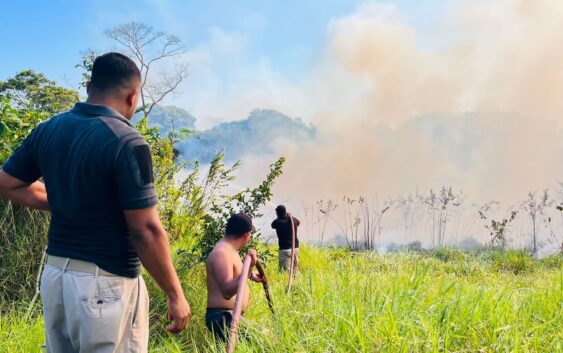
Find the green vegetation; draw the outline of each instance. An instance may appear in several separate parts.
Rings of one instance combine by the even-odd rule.
[[[11,155],[14,151],[40,122],[50,117],[47,113],[39,111],[20,111],[10,104],[10,100],[6,97],[2,97],[0,101],[0,165],[4,163]]]
[[[250,245],[258,249],[269,275],[276,313],[275,318],[270,314],[260,285],[251,284],[253,302],[243,322],[243,328],[250,339],[239,342],[239,352],[563,352],[561,325],[563,321],[563,255],[535,261],[524,251],[487,251],[470,253],[441,247],[431,252],[422,252],[420,242],[404,248],[418,251],[407,251],[380,256],[373,252],[354,252],[344,249],[302,247],[300,270],[290,297],[285,290],[287,274],[277,272],[272,248],[261,243],[258,234]],[[180,160],[175,149],[180,135],[160,136],[158,128],[149,125],[147,119],[141,119],[136,126],[151,145],[159,204],[159,211],[171,241],[175,264],[192,308],[193,317],[189,329],[176,337],[166,334],[166,298],[146,276],[151,298],[151,352],[213,352],[218,350],[204,324],[206,292],[204,267],[201,262],[223,231],[225,220],[229,213],[241,210],[255,217],[260,216],[260,209],[272,196],[272,186],[282,172],[283,158],[272,164],[262,184],[228,196],[224,190],[233,180],[239,162],[226,166],[221,153],[214,154],[208,171],[202,172],[199,164]],[[0,199],[0,352],[40,352],[44,337],[39,303],[29,307],[35,293],[36,279],[45,245],[49,217],[47,213],[31,211]],[[77,92],[59,87],[40,74],[26,70],[0,85],[0,165],[38,123],[69,107],[78,97]],[[447,212],[440,216],[436,232],[437,244],[443,244]],[[154,106],[144,105],[143,116],[148,115]],[[390,206],[374,213],[379,219]],[[502,232],[492,223],[495,234]],[[186,168],[190,171],[186,176],[180,172]],[[80,66],[87,68],[91,59]]]
[[[512,251],[467,253],[457,252],[446,256],[448,248],[436,253],[399,253],[383,256],[367,253],[356,253],[343,249],[323,249],[303,247],[301,261],[302,273],[297,277],[291,297],[285,294],[286,274],[276,272],[274,260],[266,263],[277,315],[273,317],[270,313],[260,285],[251,283],[252,303],[244,321],[244,328],[251,341],[240,341],[237,352],[559,352],[563,349],[561,326],[563,318],[563,255],[533,262],[525,253]],[[203,266],[199,265],[192,268],[182,276],[184,288],[192,306],[192,319],[189,329],[177,337],[165,334],[164,308],[153,304],[162,300],[162,295],[151,286],[150,290],[153,298],[150,352],[217,352],[204,323],[206,290]],[[0,320],[0,352],[36,352],[43,339],[41,318],[25,322],[21,313],[14,311]],[[513,270],[514,258],[527,258],[529,268],[516,274]]]
[[[33,210],[11,203],[1,198],[0,203],[0,250],[0,296],[0,313],[16,303],[20,305],[30,301],[35,292],[36,278],[43,251],[47,242],[47,233],[49,217],[47,213]]]
[[[0,97],[10,99],[15,107],[20,111],[40,111],[52,115],[57,114],[63,111],[70,109],[79,98],[78,93],[74,90],[65,88],[58,85],[53,81],[46,78],[43,74],[35,72],[31,70],[26,70],[18,73],[13,77],[8,79],[4,82],[0,81]]]
[[[174,147],[179,135],[161,137],[158,128],[149,125],[148,119],[141,119],[137,124],[137,128],[150,144],[155,174],[155,183],[159,201],[158,209],[164,226],[177,253],[177,266],[181,274],[202,261],[214,243],[222,235],[227,210],[233,212],[241,210],[258,217],[260,207],[272,197],[271,188],[281,173],[284,159],[280,158],[271,168],[264,181],[258,187],[245,189],[233,195],[226,195],[223,189],[235,179],[233,174],[240,164],[236,162],[231,166],[225,166],[221,152],[215,154],[206,173],[202,173],[198,162],[192,163],[180,159]],[[0,258],[0,312],[31,301],[35,294],[36,278],[46,240],[49,218],[47,213],[29,210],[2,199],[0,203]],[[11,84],[9,91],[2,91],[7,85],[0,86],[0,92],[10,92],[0,102],[0,164],[4,163],[38,123],[51,117],[52,111],[37,104],[25,104],[20,102],[35,102],[35,96],[44,97],[50,92],[64,90],[42,76],[25,70],[26,75],[19,75],[6,81]],[[24,79],[21,77],[32,77],[40,79],[44,84],[38,84],[36,79]],[[64,106],[67,110],[73,105],[67,100]],[[259,249],[258,236],[252,245]],[[12,101],[16,96],[22,98],[19,103]],[[73,91],[72,98],[77,101],[78,94]],[[266,259],[268,252],[264,250],[262,258]],[[181,173],[185,170],[191,171],[186,176]]]

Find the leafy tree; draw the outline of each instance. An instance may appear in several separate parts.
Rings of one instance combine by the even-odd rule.
[[[22,111],[37,111],[46,113],[50,115],[55,115],[71,108],[80,99],[77,91],[59,86],[53,81],[46,78],[43,74],[35,72],[31,70],[26,70],[18,73],[4,82],[0,81],[0,98],[9,98],[13,108]]]
[[[162,222],[170,237],[172,243],[189,238],[190,247],[194,245],[194,241],[201,236],[203,228],[203,218],[218,197],[218,192],[234,179],[233,173],[239,166],[238,162],[229,167],[224,166],[222,152],[217,153],[209,168],[208,173],[202,178],[200,174],[200,166],[198,162],[192,163],[177,158],[174,148],[174,142],[167,138],[162,138],[157,128],[150,127],[146,119],[141,119],[136,126],[138,130],[145,138],[151,147],[153,166],[155,173],[155,186],[159,201],[158,207]],[[184,176],[180,177],[183,171],[191,170]]]
[[[90,49],[82,56],[82,62],[75,65],[75,68],[79,68],[82,69],[82,80],[80,83],[80,87],[86,88],[87,83],[91,77],[91,73],[93,69],[93,64],[98,54],[94,51]]]
[[[267,202],[271,200],[272,194],[272,188],[275,181],[282,173],[282,168],[286,158],[282,157],[270,166],[270,170],[264,181],[257,187],[252,189],[248,188],[234,195],[230,196],[225,195],[213,200],[210,210],[204,217],[204,234],[199,240],[196,247],[190,252],[183,251],[184,255],[188,255],[192,261],[195,259],[202,261],[206,259],[209,253],[224,234],[225,226],[228,219],[233,213],[243,212],[253,219],[261,217],[260,208]],[[266,259],[271,256],[271,251],[260,242],[260,232],[253,235],[249,244],[240,251],[241,257],[245,254],[249,248],[255,248],[262,259]],[[222,169],[218,169],[220,173],[223,173]],[[188,261],[187,265],[191,265]]]
[[[29,111],[19,111],[13,106],[8,98],[4,97],[0,101],[0,165],[4,164],[16,148],[20,146],[23,141],[40,122],[50,117],[50,114],[45,112],[28,110]]]

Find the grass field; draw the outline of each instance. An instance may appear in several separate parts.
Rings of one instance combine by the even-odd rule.
[[[467,254],[459,251],[442,249],[430,254],[403,253],[383,256],[339,250],[303,247],[300,272],[290,296],[285,295],[286,275],[277,273],[273,261],[267,268],[273,293],[276,316],[270,314],[260,285],[251,283],[252,303],[243,324],[251,341],[240,341],[237,352],[563,352],[563,255],[534,262],[523,252],[487,252]],[[204,325],[205,300],[204,271],[198,266],[183,280],[193,315],[190,328],[180,336],[172,337],[164,332],[165,322],[158,319],[165,315],[162,296],[154,298],[150,352],[214,352],[216,348]],[[15,309],[0,319],[0,352],[41,352],[39,346],[43,341],[41,317],[27,321]]]

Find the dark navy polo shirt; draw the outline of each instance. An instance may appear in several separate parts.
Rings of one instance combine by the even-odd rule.
[[[137,277],[140,273],[140,262],[130,239],[123,211],[147,208],[157,204],[150,151],[147,143],[127,119],[109,107],[78,102],[73,109],[52,118],[38,125],[2,168],[5,172],[18,179],[31,183],[42,177],[45,183],[52,215],[48,238],[47,254],[93,262],[106,271],[125,277]]]

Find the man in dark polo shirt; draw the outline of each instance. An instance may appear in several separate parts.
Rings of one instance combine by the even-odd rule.
[[[293,223],[295,234],[295,257],[294,270],[297,270],[298,257],[299,251],[299,241],[297,237],[297,228],[300,224],[300,221],[287,212],[285,205],[278,205],[275,210],[277,218],[272,222],[271,227],[276,230],[277,238],[278,236],[279,252],[279,269],[282,270],[289,271],[291,266],[291,254],[293,233],[291,223],[291,218],[293,219]]]
[[[0,170],[0,195],[28,207],[51,211],[52,215],[48,236],[47,263],[41,281],[47,352],[55,353],[148,352],[148,294],[141,275],[141,262],[168,297],[169,319],[173,321],[168,330],[175,333],[187,327],[190,311],[171,260],[168,239],[158,215],[151,156],[148,144],[130,123],[138,103],[141,80],[138,68],[131,59],[119,53],[106,53],[95,60],[90,81],[87,87],[88,97],[85,103],[77,103],[73,109],[39,124]]]

